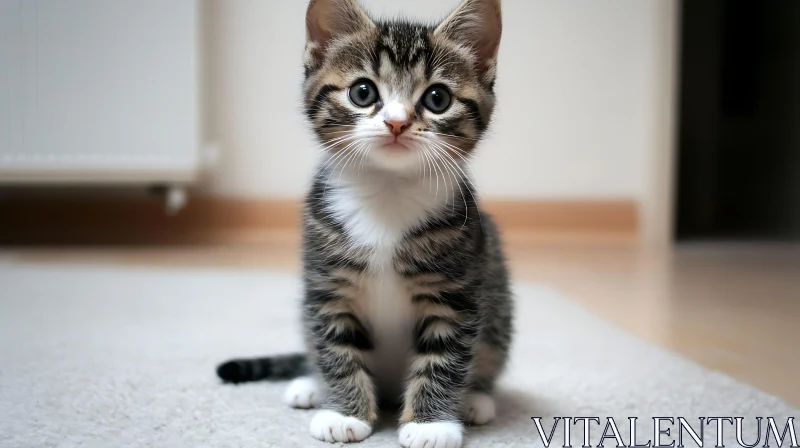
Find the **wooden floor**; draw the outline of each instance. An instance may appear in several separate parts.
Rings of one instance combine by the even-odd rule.
[[[800,406],[800,359],[797,355],[800,335],[795,327],[800,319],[800,246],[776,245],[692,245],[680,247],[671,254],[643,253],[619,241],[584,242],[579,244],[558,240],[544,241],[522,236],[507,237],[507,250],[515,280],[551,285],[592,312],[641,338],[673,351],[709,368],[722,371]],[[273,234],[261,243],[208,247],[137,248],[112,249],[10,250],[0,251],[1,258],[31,262],[54,263],[101,263],[184,266],[219,266],[246,269],[271,269],[294,273],[299,272],[298,234]],[[564,322],[566,332],[570,323]]]

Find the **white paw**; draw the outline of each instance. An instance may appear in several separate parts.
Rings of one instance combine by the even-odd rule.
[[[322,392],[317,381],[312,377],[303,377],[293,380],[287,388],[284,394],[283,399],[286,404],[295,408],[307,409],[320,406],[322,396]]]
[[[461,448],[463,427],[461,423],[457,422],[448,422],[416,423],[412,422],[403,425],[399,431],[399,441],[402,447],[409,448]]]
[[[468,424],[483,425],[493,420],[496,415],[496,411],[494,399],[489,395],[485,393],[472,393],[467,398],[466,402],[467,408],[465,416],[465,422]]]
[[[310,426],[310,431],[312,436],[320,440],[332,443],[337,442],[359,442],[363,440],[371,434],[372,430],[371,426],[366,422],[354,417],[348,417],[334,411],[326,410],[322,410],[317,413],[312,420]]]

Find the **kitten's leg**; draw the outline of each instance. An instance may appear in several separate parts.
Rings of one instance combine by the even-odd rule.
[[[307,409],[319,407],[323,397],[321,388],[317,379],[311,376],[305,376],[293,380],[284,393],[284,402],[288,405],[294,408]]]
[[[484,340],[477,343],[471,380],[468,394],[465,401],[464,416],[464,421],[468,424],[483,425],[493,420],[496,416],[495,401],[491,394],[495,380],[501,372],[505,364],[507,356],[507,344],[500,344],[488,342]],[[494,338],[502,340],[502,338]]]
[[[477,308],[475,300],[470,294],[455,292],[441,292],[435,296],[431,295],[415,296],[414,300],[418,303],[418,319],[414,329],[415,352],[409,374],[409,380],[405,394],[399,437],[400,445],[409,448],[461,448],[463,425],[461,421],[463,413],[463,401],[473,361],[473,354],[477,331]]]
[[[494,398],[489,393],[473,391],[467,395],[465,402],[465,409],[464,420],[466,424],[482,425],[492,421],[496,415],[496,411]]]
[[[325,393],[322,410],[315,415],[310,425],[310,431],[315,438],[329,442],[359,442],[371,434],[373,425],[377,418],[377,399],[374,385],[365,364],[365,353],[373,348],[366,329],[343,298],[326,296],[317,301],[318,309],[312,311],[312,334],[316,348],[315,359],[316,365],[324,385]]]

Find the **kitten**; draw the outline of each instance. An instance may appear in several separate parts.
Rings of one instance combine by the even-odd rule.
[[[493,113],[496,58],[501,32],[500,0],[466,0],[437,27],[402,21],[374,22],[354,0],[311,0],[307,13],[304,96],[307,118],[323,147],[322,160],[307,197],[303,219],[304,299],[303,323],[308,354],[230,361],[218,367],[219,376],[228,382],[296,378],[286,391],[286,403],[299,408],[321,407],[309,426],[313,437],[330,442],[359,442],[370,435],[381,404],[400,406],[399,442],[403,447],[448,448],[462,446],[463,423],[484,424],[494,418],[493,384],[506,363],[511,336],[512,298],[497,231],[490,218],[480,212],[472,183],[466,173],[466,163],[485,131]]]

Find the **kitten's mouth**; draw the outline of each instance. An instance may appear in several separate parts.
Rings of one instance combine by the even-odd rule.
[[[392,151],[407,151],[411,149],[411,147],[407,145],[406,139],[401,139],[400,136],[388,136],[384,141],[382,147],[387,150]]]

